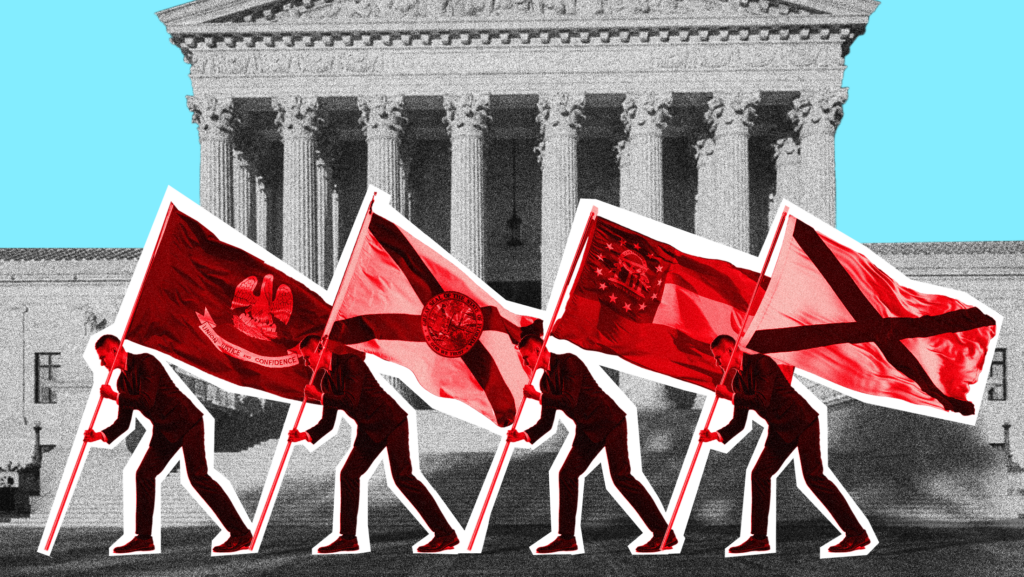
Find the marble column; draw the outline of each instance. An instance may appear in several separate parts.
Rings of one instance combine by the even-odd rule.
[[[621,117],[627,137],[622,146],[627,168],[620,182],[620,207],[658,221],[663,220],[663,168],[662,164],[663,132],[670,115],[669,109],[672,103],[672,95],[647,93],[626,96],[623,102]]]
[[[802,207],[802,183],[800,147],[793,137],[785,137],[777,140],[773,145],[776,170],[776,182],[775,191],[772,196],[767,219],[770,226],[783,199]]]
[[[699,139],[694,146],[697,169],[697,193],[695,199],[695,234],[707,238],[713,238],[718,234],[717,227],[718,217],[722,208],[719,205],[721,196],[718,190],[716,161],[714,137]]]
[[[292,96],[272,99],[272,105],[277,113],[276,122],[282,138],[284,151],[283,194],[283,244],[283,260],[311,279],[317,278],[317,270],[316,193],[316,154],[315,135],[319,126],[317,98],[309,96]]]
[[[269,202],[265,179],[262,175],[256,175],[254,179],[255,191],[255,241],[262,247],[269,250]]]
[[[256,196],[255,178],[251,161],[247,153],[236,149],[233,153],[233,185],[234,189],[233,208],[233,220],[235,229],[254,241],[256,238],[255,214]]]
[[[626,138],[620,146],[620,207],[657,221],[662,221],[664,213],[663,166],[663,133],[670,115],[669,109],[672,103],[672,94],[643,93],[639,94],[627,94],[623,101],[621,117],[624,127]],[[664,386],[627,373],[621,373],[619,385],[640,411],[655,411],[671,408]]]
[[[198,126],[200,147],[200,204],[218,218],[229,224],[233,224],[233,137],[235,129],[235,119],[232,99],[227,97],[207,96],[187,96],[187,105],[192,114],[192,121]]]
[[[375,95],[359,97],[357,103],[360,110],[360,123],[366,137],[368,157],[367,162],[367,183],[376,187],[390,195],[392,206],[408,217],[409,202],[405,195],[407,190],[403,183],[403,171],[400,150],[401,139],[407,120],[404,115],[404,101],[402,96]]]
[[[331,170],[329,164],[322,151],[319,151],[315,162],[316,184],[316,240],[318,273],[316,281],[322,286],[326,287],[330,282],[333,271],[333,261],[332,240],[329,235],[332,227],[330,218],[331,214],[330,198],[331,188]]]
[[[698,228],[709,233],[708,238],[746,252],[750,251],[749,138],[756,108],[760,97],[758,93],[736,93],[732,94],[716,94],[708,103],[708,111],[704,114],[715,140],[715,166],[717,170],[715,198],[710,205],[717,207],[717,214],[713,215],[714,222],[701,222]],[[705,218],[710,215],[698,208],[698,213]]]
[[[485,250],[483,221],[484,213],[485,167],[484,162],[484,136],[489,123],[490,94],[462,94],[445,96],[443,102],[446,114],[445,120],[451,141],[451,219],[450,232],[451,254],[482,279],[485,275],[484,254]]]
[[[337,183],[332,181],[330,206],[331,212],[332,250],[334,265],[336,265],[341,256],[343,248],[342,243],[343,241],[340,228],[341,201]]]
[[[795,101],[789,115],[799,133],[803,183],[802,207],[825,222],[834,225],[836,221],[835,138],[835,132],[843,115],[843,105],[847,99],[847,88],[842,88],[835,90],[804,92]]]
[[[540,125],[542,142],[538,148],[542,169],[541,212],[541,303],[547,302],[565,247],[578,201],[578,133],[583,116],[584,94],[557,93],[539,95],[537,120]]]

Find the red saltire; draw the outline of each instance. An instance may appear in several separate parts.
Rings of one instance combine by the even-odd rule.
[[[500,428],[508,426],[515,416],[527,378],[515,346],[526,331],[541,334],[541,321],[534,316],[511,313],[509,304],[429,240],[410,223],[386,206],[368,216],[370,222],[356,242],[344,275],[351,282],[339,306],[337,319],[331,333],[331,340],[409,368],[422,388],[434,396],[460,401]]]
[[[810,217],[790,216],[770,286],[741,343],[745,347],[798,367],[856,394],[863,401],[886,405],[885,398],[968,416],[977,414],[981,391],[972,394],[971,387],[979,382],[989,352],[994,345],[1000,316],[963,294],[958,298],[926,291],[939,288],[913,282],[882,269],[891,268],[862,245],[848,239],[839,243],[840,233]]]

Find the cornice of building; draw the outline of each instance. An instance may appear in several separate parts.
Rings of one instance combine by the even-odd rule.
[[[393,2],[385,11],[377,0],[288,2],[227,2],[220,0],[201,0],[158,13],[173,40],[191,63],[191,52],[196,49],[332,48],[337,47],[394,47],[514,45],[734,43],[822,41],[843,43],[844,55],[852,41],[865,30],[868,19],[876,4],[873,0],[784,2],[748,0],[677,0],[671,3],[648,0],[619,0],[612,9],[613,0],[594,0],[598,10],[584,11],[580,0],[567,7],[566,0],[482,0]],[[838,6],[849,8],[839,13],[824,10]],[[698,7],[720,7],[701,11]]]
[[[21,262],[30,261],[43,261],[47,262],[62,261],[130,260],[135,262],[140,257],[142,249],[138,248],[0,248],[0,262],[7,261]]]
[[[918,242],[896,243],[872,243],[865,245],[878,255],[966,255],[989,254],[997,255],[1024,254],[1024,241],[961,241],[957,242]]]

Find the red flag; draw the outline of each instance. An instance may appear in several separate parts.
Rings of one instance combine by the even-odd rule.
[[[303,389],[309,380],[309,372],[293,349],[304,334],[321,333],[330,315],[330,306],[321,296],[271,263],[241,248],[222,241],[209,229],[171,204],[167,212],[164,233],[151,258],[148,274],[139,290],[135,311],[125,335],[126,339],[166,354],[208,375],[238,385],[258,389],[286,399],[301,400]]]
[[[976,414],[984,386],[976,386],[997,333],[997,315],[967,295],[908,280],[864,247],[812,218],[790,216],[771,284],[741,343],[750,349],[794,365],[855,393],[861,400],[891,406],[879,397],[969,415]]]
[[[539,311],[506,302],[388,206],[382,206],[371,215],[362,237],[357,240],[344,275],[351,280],[343,299],[330,338],[410,369],[422,388],[438,397],[460,401],[501,428],[512,424],[527,378],[515,347],[525,330],[540,335]],[[525,315],[509,311],[513,306],[533,314]]]
[[[757,281],[758,273],[723,260],[695,256],[599,216],[563,315],[554,326],[552,336],[575,343],[582,348],[617,356],[640,367],[713,390],[722,374],[710,352],[709,344],[719,334],[737,334]]]

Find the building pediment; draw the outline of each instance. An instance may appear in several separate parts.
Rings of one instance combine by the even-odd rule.
[[[410,25],[431,27],[478,22],[515,24],[522,23],[543,26],[550,22],[560,27],[581,27],[613,21],[640,25],[697,19],[707,21],[798,20],[810,17],[836,17],[840,20],[865,20],[879,4],[873,0],[275,0],[197,0],[161,12],[157,14],[172,33],[200,26],[231,27],[280,28],[394,24],[404,28]]]

